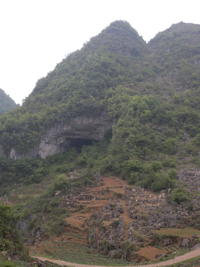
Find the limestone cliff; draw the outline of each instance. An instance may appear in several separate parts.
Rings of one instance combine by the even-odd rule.
[[[39,144],[29,151],[25,153],[21,153],[17,151],[14,147],[10,150],[9,157],[12,159],[17,159],[25,157],[38,157],[45,158],[49,156],[67,151],[67,148],[72,146],[78,149],[85,145],[89,144],[94,141],[99,141],[103,139],[106,133],[112,126],[111,122],[106,114],[102,114],[98,117],[92,116],[80,116],[72,119],[67,122],[63,123],[58,123],[52,127],[47,130],[45,134],[41,138]]]

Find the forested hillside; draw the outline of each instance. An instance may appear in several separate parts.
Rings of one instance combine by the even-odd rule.
[[[54,234],[73,233],[72,225],[82,218],[77,227],[83,243],[107,255],[121,251],[116,257],[130,260],[135,257],[131,253],[146,245],[163,245],[160,232],[154,232],[163,227],[194,227],[199,229],[198,209],[199,193],[199,180],[194,177],[199,177],[200,123],[200,25],[179,23],[160,33],[147,44],[128,23],[123,21],[116,21],[84,45],[82,49],[73,53],[56,66],[54,70],[38,81],[34,90],[21,107],[0,117],[0,150],[1,154],[0,165],[0,193],[5,201],[5,195],[17,209],[20,220],[19,226],[26,241],[33,244],[49,238]],[[180,236],[172,237],[172,242],[181,245],[183,241]],[[93,212],[94,207],[103,208],[99,214]],[[87,220],[86,228],[82,228],[84,215]],[[198,241],[191,236],[191,247]],[[122,178],[123,182],[113,178],[107,176],[116,176]],[[76,238],[67,236],[66,241]],[[110,197],[115,202],[109,203]],[[84,232],[88,233],[87,239]]]
[[[17,106],[15,102],[1,89],[0,90],[0,114],[2,114],[6,112],[10,111],[16,108]]]
[[[198,154],[200,117],[199,110],[199,69],[200,59],[199,37],[200,25],[180,23],[159,34],[147,44],[127,22],[116,21],[98,35],[90,40],[81,50],[73,53],[56,66],[55,70],[48,74],[46,78],[39,80],[31,95],[27,98],[23,106],[16,111],[5,115],[0,121],[1,136],[0,141],[4,155],[15,159],[23,157],[45,157],[58,153],[65,152],[74,147],[80,151],[82,146],[93,144],[93,148],[97,149],[98,159],[93,165],[101,171],[110,171],[124,176],[132,182],[153,188],[157,190],[173,185],[175,176],[171,170],[168,175],[165,169],[166,162],[173,161],[170,165],[175,166],[177,160],[189,154],[194,156]]]

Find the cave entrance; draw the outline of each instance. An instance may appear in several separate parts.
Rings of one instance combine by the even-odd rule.
[[[70,147],[74,148],[79,152],[81,152],[82,147],[84,146],[88,146],[94,144],[95,141],[94,140],[86,139],[70,139],[68,145]]]

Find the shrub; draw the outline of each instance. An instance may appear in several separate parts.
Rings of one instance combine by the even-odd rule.
[[[170,170],[169,173],[169,177],[172,179],[176,179],[177,177],[177,172],[174,170]]]
[[[154,191],[159,191],[165,189],[171,188],[174,187],[175,182],[171,177],[166,174],[159,173],[161,174],[156,174],[154,178],[154,180],[151,186],[151,189]]]
[[[199,147],[200,145],[200,134],[197,134],[193,140],[193,144]]]
[[[163,166],[161,162],[160,161],[156,161],[152,163],[151,166],[151,167],[153,171],[157,171],[161,170]]]
[[[137,172],[133,172],[129,174],[126,178],[127,179],[129,184],[133,184],[140,183],[140,182],[143,178],[141,174],[142,173]]]
[[[173,159],[166,159],[168,160],[164,160],[162,164],[163,164],[163,167],[174,168],[176,167],[176,161]]]
[[[185,190],[182,188],[177,188],[175,189],[171,192],[170,199],[174,202],[178,204],[182,204],[181,203],[190,201],[191,199],[190,193]]]
[[[129,241],[124,241],[121,245],[122,255],[122,259],[126,260],[130,260],[130,256],[132,255],[133,251],[137,250],[136,249],[136,248],[135,244],[134,244]]]
[[[171,155],[176,153],[177,151],[177,140],[174,138],[170,138],[166,139],[166,140],[163,145],[163,151],[166,153]]]
[[[12,256],[13,255],[17,255],[21,257],[22,258],[26,258],[27,256],[26,250],[25,250],[23,246],[16,230],[16,220],[15,216],[14,216],[11,208],[9,207],[4,206],[0,206],[0,251],[6,251],[8,255]]]
[[[57,191],[66,192],[71,188],[71,184],[70,183],[67,179],[66,175],[64,174],[60,174],[55,177],[53,185],[50,186],[49,192],[52,194],[53,194]]]

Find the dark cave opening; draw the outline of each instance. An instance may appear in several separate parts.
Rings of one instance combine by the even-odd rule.
[[[76,138],[78,139],[70,139],[68,143],[68,146],[74,148],[79,152],[80,152],[83,146],[88,146],[94,144],[95,141],[90,139],[80,139]]]

